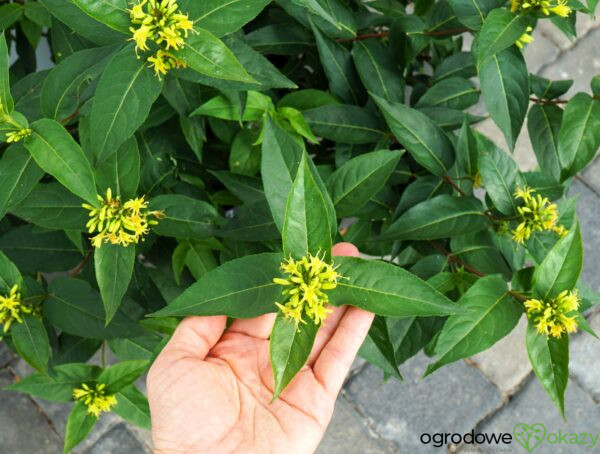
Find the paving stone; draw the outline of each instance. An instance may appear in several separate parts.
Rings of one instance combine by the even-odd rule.
[[[524,47],[524,51],[523,53],[530,73],[536,74],[546,65],[554,61],[558,56],[560,52],[560,48],[547,36],[543,29],[536,27],[532,35],[534,39],[533,42]]]
[[[553,63],[545,67],[541,72],[541,76],[551,79],[573,79],[574,83],[568,93],[564,95],[567,99],[576,93],[582,91],[590,93],[590,82],[592,78],[600,72],[600,53],[598,53],[598,42],[600,42],[600,28],[596,28],[589,33],[586,38],[579,41],[574,46],[564,53]]]
[[[536,378],[532,377],[523,388],[510,402],[507,406],[476,428],[475,433],[512,433],[516,424],[521,423],[532,425],[538,423],[543,425],[547,431],[546,436],[555,433],[572,433],[591,432],[595,435],[599,432],[598,421],[600,421],[600,407],[593,402],[590,397],[575,383],[571,381],[567,389],[565,401],[566,405],[565,414],[567,420],[563,419],[548,397]],[[562,454],[596,452],[598,445],[592,450],[587,446],[567,445],[563,443],[550,444],[545,439],[532,451],[536,454]],[[480,452],[500,452],[493,449],[504,448],[512,448],[512,452],[526,452],[514,439],[511,445],[482,445]],[[462,454],[473,452],[472,445],[465,445],[458,451]]]
[[[2,368],[6,366],[14,357],[15,356],[12,352],[6,345],[4,342],[0,342],[0,368]]]
[[[597,157],[583,172],[580,176],[584,181],[598,193],[600,194],[600,157]]]
[[[0,454],[31,454],[35,453],[54,454],[62,453],[62,441],[33,403],[27,396],[13,391],[2,391],[2,388],[13,382],[12,376],[6,371],[0,371]]]
[[[600,201],[596,194],[579,181],[575,181],[573,184],[569,193],[571,196],[578,195],[579,197],[577,207],[582,235],[584,254],[584,264],[582,274],[583,281],[595,291],[600,292],[600,279],[598,279],[598,271],[600,268],[600,254],[597,253],[600,249],[600,230],[598,227],[598,221],[600,218]]]
[[[150,454],[150,451],[145,448],[130,431],[125,424],[120,424],[115,426],[101,437],[85,454],[142,454],[146,453]]]
[[[549,20],[543,20],[539,21],[536,27],[536,31],[540,30],[545,37],[554,43],[562,50],[567,50],[581,40],[588,39],[587,35],[589,31],[600,26],[600,21],[597,16],[595,19],[583,14],[578,14],[576,22],[577,39],[571,39],[563,33]]]
[[[516,328],[507,336],[498,342],[491,348],[471,358],[471,359],[484,374],[487,378],[495,384],[505,396],[513,394],[525,380],[532,371],[525,345],[525,331],[527,324],[526,318],[522,317]]]
[[[420,378],[431,360],[420,354],[408,361],[402,368],[405,381],[390,380],[385,384],[382,379],[382,373],[371,365],[366,367],[345,386],[349,398],[369,420],[372,428],[383,438],[394,442],[400,452],[440,453],[439,448],[422,444],[419,437],[424,433],[459,432],[468,431],[482,419],[500,406],[502,401],[499,391],[476,368],[469,366],[462,361],[446,366],[424,379]]]
[[[597,402],[600,402],[600,341],[587,333],[582,332],[578,335],[573,337],[571,344],[570,354],[571,358],[570,365],[570,373],[586,391],[590,393]],[[600,313],[594,313],[589,320],[590,324],[597,333],[600,332]]]
[[[388,452],[393,452],[390,448],[374,438],[370,433],[366,422],[361,416],[343,396],[339,396],[336,403],[334,416],[317,451],[318,454],[382,454]]]

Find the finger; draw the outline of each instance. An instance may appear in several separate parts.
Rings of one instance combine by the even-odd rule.
[[[261,339],[268,339],[272,330],[276,315],[275,313],[270,313],[251,319],[238,319],[233,322],[228,329],[227,332],[231,333],[234,332],[239,333]]]
[[[208,354],[210,350],[218,341],[222,335],[225,328],[227,316],[209,316],[207,317],[187,317],[179,324],[174,333],[161,354],[172,354],[180,356],[189,356],[200,359],[204,359]]]
[[[329,392],[334,394],[338,393],[361,345],[368,332],[374,316],[373,314],[357,308],[349,307],[330,340],[324,347],[316,361],[313,370],[316,378],[325,388]]]
[[[324,347],[334,334],[340,322],[346,311],[346,306],[332,308],[333,312],[328,316],[319,330],[316,337],[312,351],[307,362],[309,366],[313,365]],[[358,249],[352,243],[342,242],[333,246],[332,251],[332,256],[349,256],[358,257],[359,253]]]

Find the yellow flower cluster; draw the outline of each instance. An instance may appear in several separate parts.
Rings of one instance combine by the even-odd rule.
[[[520,222],[516,228],[512,231],[512,236],[515,241],[520,244],[529,239],[532,233],[536,231],[553,231],[563,237],[567,232],[565,228],[557,225],[558,214],[557,205],[549,202],[547,198],[541,196],[540,194],[534,195],[534,190],[526,186],[522,187],[518,187],[514,194],[515,198],[523,200],[524,206],[517,207],[518,214],[520,218]]]
[[[75,388],[73,391],[73,397],[75,401],[81,401],[87,406],[87,413],[98,418],[101,413],[110,411],[111,409],[117,402],[115,395],[106,395],[105,391],[106,385],[104,384],[96,384],[93,388],[83,382],[80,388]]]
[[[523,48],[524,45],[531,43],[534,39],[531,35],[530,33],[532,32],[533,28],[529,25],[526,29],[525,33],[523,33],[515,43],[519,48]]]
[[[153,42],[160,47],[154,55],[148,57],[148,61],[158,77],[167,73],[170,69],[185,67],[185,63],[174,56],[169,50],[178,50],[183,47],[189,32],[193,30],[193,23],[186,14],[181,13],[176,0],[142,0],[129,10],[132,25],[129,30],[133,35],[131,39],[136,42],[136,51],[149,51],[148,41]]]
[[[575,332],[578,325],[576,317],[573,312],[577,311],[580,301],[576,291],[573,292],[565,290],[556,297],[545,301],[534,299],[527,300],[524,304],[529,318],[533,321],[539,334],[543,334],[559,338],[564,332],[568,333]]]
[[[148,211],[148,203],[143,196],[122,203],[119,196],[113,197],[110,187],[106,194],[106,199],[99,195],[100,208],[96,208],[88,204],[82,204],[84,208],[89,210],[90,219],[86,225],[90,233],[98,232],[95,236],[91,238],[92,245],[97,248],[101,247],[103,243],[108,243],[125,246],[125,247],[132,243],[138,243],[149,231],[150,226],[159,224],[149,217],[160,218],[164,216],[162,211]]]
[[[28,137],[32,134],[32,130],[28,128],[24,128],[17,131],[8,132],[6,135],[6,142],[8,143],[17,142],[24,139]]]
[[[7,296],[0,295],[0,324],[3,324],[3,332],[6,333],[9,329],[13,322],[22,323],[22,315],[26,313],[31,313],[31,309],[27,307],[22,303],[18,285],[16,283],[11,289]]]
[[[567,0],[557,0],[555,4],[549,0],[511,0],[511,11],[513,12],[522,11],[520,12],[540,11],[547,16],[551,13],[564,18],[568,17],[572,10],[567,4]]]
[[[327,306],[329,299],[325,291],[333,289],[337,286],[337,282],[342,276],[336,272],[335,268],[320,257],[309,255],[297,261],[290,259],[281,264],[282,271],[288,275],[286,279],[277,278],[273,279],[275,283],[286,287],[282,293],[288,300],[283,304],[275,303],[286,317],[293,319],[297,323],[307,323],[302,319],[303,312],[317,325],[322,323],[331,311]]]

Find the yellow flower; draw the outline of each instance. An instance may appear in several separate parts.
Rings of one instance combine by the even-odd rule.
[[[8,132],[6,135],[6,142],[8,143],[17,142],[28,137],[32,134],[32,130],[28,128],[24,128],[17,131]]]
[[[565,290],[556,297],[544,301],[536,299],[527,300],[524,304],[529,318],[534,324],[538,333],[559,338],[564,333],[571,333],[576,331],[578,325],[575,312],[578,310],[580,301],[577,292]]]
[[[294,320],[296,324],[304,323],[303,314],[307,315],[317,325],[321,324],[331,311],[327,306],[329,299],[326,291],[333,289],[337,286],[337,281],[342,277],[331,264],[327,263],[318,255],[314,256],[310,254],[296,261],[291,258],[281,264],[281,270],[287,275],[287,279],[276,278],[272,282],[286,287],[282,293],[287,299],[283,304],[275,303],[285,316]]]
[[[87,408],[87,413],[98,418],[101,413],[110,411],[111,409],[117,402],[115,395],[106,395],[105,389],[107,385],[103,384],[96,384],[93,388],[83,382],[80,388],[75,388],[73,391],[73,399],[76,401],[82,401]]]
[[[543,197],[539,194],[536,195],[534,190],[526,186],[517,188],[514,194],[515,198],[523,201],[524,205],[516,208],[520,219],[518,225],[512,232],[513,240],[520,244],[529,239],[532,234],[536,231],[553,231],[562,237],[567,233],[566,229],[562,226],[557,225],[558,215],[557,205],[549,202],[547,198]]]
[[[534,40],[532,36],[530,34],[532,30],[533,30],[531,26],[526,27],[526,32],[522,34],[515,44],[520,48],[521,48],[525,45],[530,43]]]
[[[21,296],[19,292],[19,288],[16,283],[10,290],[9,295],[0,295],[0,324],[3,324],[3,332],[6,333],[9,329],[13,322],[22,323],[22,314],[31,313],[31,309],[24,305],[21,300]]]
[[[532,11],[539,11],[548,16],[551,12],[561,17],[567,17],[571,13],[571,9],[567,4],[567,0],[557,0],[557,4],[553,4],[550,0],[511,0],[511,11],[516,12],[520,11],[526,13]]]
[[[153,67],[156,75],[160,79],[162,75],[165,75],[170,69],[175,68],[186,68],[186,63],[178,59],[168,52],[162,50],[158,50],[156,54],[152,56],[148,57],[147,61],[152,65],[149,66]]]
[[[559,0],[556,6],[550,7],[550,11],[559,16],[564,18],[568,17],[571,12],[571,8],[566,4],[566,0]]]
[[[97,208],[87,204],[82,204],[83,208],[89,210],[90,219],[86,225],[90,234],[96,232],[98,233],[91,238],[92,245],[97,249],[105,243],[127,246],[132,243],[139,243],[150,230],[150,226],[157,225],[157,221],[149,218],[160,218],[164,216],[163,212],[147,210],[148,204],[144,197],[131,199],[122,204],[119,196],[113,197],[110,187],[106,193],[106,197],[98,196],[101,207]]]

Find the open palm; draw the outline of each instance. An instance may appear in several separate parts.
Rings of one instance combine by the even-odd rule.
[[[307,364],[275,402],[271,402],[273,393],[273,374],[269,360],[269,336],[274,320],[274,313],[248,320],[237,320],[225,331],[226,317],[191,317],[184,320],[152,367],[148,376],[148,391],[152,420],[152,435],[156,453],[227,453],[231,452],[256,453],[282,452],[291,453],[309,453],[315,450],[330,420],[336,399],[345,377],[372,321],[372,315],[359,309],[342,307],[334,309],[319,332]],[[337,244],[333,251],[337,255],[357,255],[357,250],[350,244]]]

